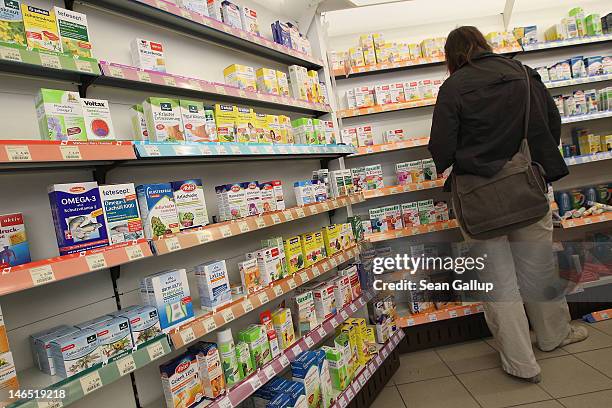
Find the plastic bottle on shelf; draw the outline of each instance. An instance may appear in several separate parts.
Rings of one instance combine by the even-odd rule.
[[[231,328],[226,328],[228,329],[217,331],[217,344],[220,354],[223,371],[226,381],[228,387],[240,380],[235,346],[232,333]]]

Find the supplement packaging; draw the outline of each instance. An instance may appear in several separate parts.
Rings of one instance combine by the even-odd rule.
[[[147,127],[146,120],[144,113],[143,108],[141,104],[135,104],[130,109],[130,115],[132,126],[133,140],[138,141],[144,141],[149,140]]]
[[[202,101],[180,100],[179,104],[184,133],[184,139],[188,142],[207,142],[216,141],[213,135],[211,135],[205,108]]]
[[[293,298],[293,303],[292,314],[295,318],[297,323],[296,326],[298,331],[297,334],[300,338],[317,326],[318,322],[317,323],[316,313],[312,291],[308,290],[301,293],[297,293]]]
[[[62,46],[58,32],[56,18],[54,12],[49,10],[25,4],[21,4],[21,8],[27,43],[29,48],[47,51],[62,52]]]
[[[226,329],[217,331],[217,341],[224,377],[228,387],[239,381],[240,381],[240,371],[238,365],[237,352],[230,327]]]
[[[199,342],[188,350],[193,353],[196,357],[200,380],[202,384],[202,390],[205,398],[214,399],[221,395],[225,390],[225,383],[219,352],[215,343]]]
[[[271,360],[271,355],[266,332],[263,325],[250,325],[249,327],[239,332],[238,335],[239,340],[245,343],[248,347],[251,359],[251,362],[254,369],[258,369],[262,367]]]
[[[274,328],[278,337],[278,341],[280,349],[283,350],[287,349],[290,346],[296,341],[292,317],[290,309],[286,308],[281,308],[272,313],[272,320]]]
[[[39,92],[35,100],[35,104],[40,133],[42,140],[59,140],[82,141],[87,140],[87,135],[81,102],[78,93],[69,91],[46,89],[42,88]]]
[[[162,334],[158,312],[156,308],[149,306],[145,306],[137,305],[120,310],[111,314],[111,316],[118,317],[124,317],[128,319],[130,326],[130,330],[132,335],[133,345],[137,347],[141,346],[149,341],[158,337]]]
[[[14,1],[4,1],[0,2],[0,24],[6,28],[0,33],[0,42],[10,43],[25,47],[26,45],[26,39],[20,0]]]
[[[90,99],[81,99],[83,115],[87,137],[88,141],[112,141],[116,140],[116,136],[113,125],[108,101],[104,100]]]
[[[146,239],[152,239],[164,236],[165,234],[178,233],[180,230],[180,225],[172,187],[169,183],[160,183],[156,184],[146,184],[137,186],[136,190],[145,232]]]
[[[172,189],[181,230],[208,225],[209,222],[201,179],[192,179],[188,180],[174,181],[170,183]]]
[[[179,408],[188,408],[193,406],[204,398],[197,358],[192,352],[187,352],[173,360],[160,366],[161,378],[166,404],[168,407]]]
[[[101,197],[108,238],[111,245],[115,244],[143,239],[144,235],[143,224],[140,215],[135,188],[132,183],[123,184],[99,186],[100,197]]]
[[[184,131],[179,100],[167,98],[149,97],[143,103],[143,110],[146,120],[149,140],[155,142],[180,142],[185,141]]]
[[[55,339],[50,342],[50,353],[53,359],[56,375],[62,378],[67,378],[75,375],[90,368],[98,366],[102,363],[102,357],[100,353],[98,340],[96,331],[89,329],[85,329]]]
[[[146,277],[141,280],[140,287],[140,292],[141,298],[144,304],[156,308],[159,318],[162,330],[167,331],[194,318],[194,314],[191,296],[185,269],[177,269],[158,273]]]
[[[23,215],[20,213],[14,213],[10,214],[0,215],[0,270],[6,268],[31,262],[31,260]]]
[[[243,286],[247,295],[260,291],[263,287],[260,271],[258,267],[256,259],[250,259],[238,263],[238,266]]]
[[[202,309],[209,311],[214,311],[232,301],[231,291],[227,271],[226,265],[224,260],[216,260],[195,267],[195,274],[199,292],[201,305]]]
[[[54,11],[57,23],[58,32],[61,39],[62,48],[63,52],[78,57],[93,58],[92,45],[88,29],[87,16],[84,14],[58,7],[54,7]]]
[[[131,42],[131,55],[133,64],[139,68],[147,70],[162,72],[166,72],[166,63],[163,46],[161,43],[137,38]]]

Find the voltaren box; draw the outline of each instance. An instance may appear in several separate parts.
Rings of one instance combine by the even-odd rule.
[[[81,100],[84,122],[88,141],[112,141],[116,140],[116,136],[111,116],[109,104],[108,100],[88,99],[82,98]]]

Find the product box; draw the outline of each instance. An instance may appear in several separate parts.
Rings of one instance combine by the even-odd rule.
[[[301,239],[300,235],[286,239],[284,242],[284,250],[288,268],[288,274],[291,275],[299,271],[305,267],[304,254],[302,250]]]
[[[315,134],[314,143],[312,144],[325,144],[325,127],[324,122],[318,119],[312,119],[314,132]]]
[[[202,384],[202,390],[205,398],[214,399],[218,397],[225,392],[225,382],[219,352],[215,343],[199,342],[188,350],[193,353],[196,357],[200,380]]]
[[[377,105],[381,105],[388,104],[392,103],[390,87],[390,85],[386,84],[384,85],[376,85],[375,88],[375,102]]]
[[[197,358],[192,352],[188,352],[179,356],[173,360],[160,366],[162,386],[167,407],[180,408],[189,408],[200,402],[204,397],[202,382]]]
[[[293,48],[291,38],[290,29],[287,23],[282,23],[278,20],[271,24],[272,31],[273,35],[273,38],[275,42],[289,48]]]
[[[345,334],[349,341],[350,352],[351,360],[350,358],[349,373],[353,378],[359,367],[359,352],[360,346],[358,342],[357,328],[351,324],[347,323],[342,324],[337,331],[339,333]]]
[[[353,351],[351,347],[349,339],[346,333],[341,333],[334,338],[334,347],[342,354],[343,363],[346,368],[347,373],[347,377],[349,384],[352,380],[354,375],[353,355]]]
[[[255,92],[257,91],[257,84],[255,71],[252,67],[238,64],[233,64],[224,69],[223,71],[226,84],[244,90]]]
[[[290,91],[288,77],[286,73],[281,71],[276,71],[276,75],[277,79],[279,94],[280,95],[284,97],[290,97]]]
[[[207,311],[215,311],[222,306],[232,302],[232,298],[227,270],[225,260],[217,260],[195,266],[195,275],[200,297],[201,307]]]
[[[425,181],[432,181],[437,180],[438,176],[435,164],[433,158],[428,158],[430,159],[424,159],[423,158],[421,168],[422,166],[423,177]]]
[[[142,69],[160,72],[166,72],[166,62],[163,45],[160,42],[156,42],[144,39],[136,38],[131,42],[130,46],[132,61],[135,66]]]
[[[363,66],[365,65],[365,61],[362,48],[360,47],[351,47],[353,48],[349,48],[348,53],[349,62],[351,66],[352,67],[358,67]]]
[[[265,189],[269,190],[271,186],[275,203],[274,205],[271,205],[269,211],[264,208],[264,212],[271,211],[278,211],[285,210],[284,193],[283,194],[282,182],[279,180],[274,180],[260,184],[260,190],[263,185]]]
[[[346,91],[347,110],[348,109],[354,109],[358,106],[356,104],[355,91],[354,89],[350,89]]]
[[[204,108],[205,121],[206,119],[205,126],[206,137],[209,139],[201,141],[210,142],[215,142],[219,141],[217,134],[217,124],[215,118],[215,114],[214,107],[206,106]]]
[[[20,0],[12,0],[4,1],[4,0],[0,2],[0,23],[5,29],[0,32],[0,42],[10,43],[25,47],[26,45],[26,38],[22,13],[21,8]]]
[[[379,163],[378,165],[371,165],[365,167],[365,187],[367,190],[371,190],[384,188],[383,174],[382,167]]]
[[[313,295],[317,319],[321,321],[325,320],[335,315],[337,311],[337,307],[335,295],[335,288],[333,283],[329,282],[323,282],[311,288]]]
[[[361,296],[362,291],[357,265],[352,265],[339,271],[340,275],[349,277],[352,291],[352,299],[355,300]]]
[[[384,219],[387,226],[387,230],[391,231],[394,230],[398,230],[403,229],[401,208],[400,205],[393,205],[384,207]]]
[[[344,359],[344,355],[341,350],[334,347],[324,346],[320,349],[324,351],[329,365],[329,371],[332,381],[332,385],[335,390],[342,391],[346,388],[349,382],[347,366]]]
[[[355,103],[357,108],[371,107],[375,105],[375,100],[373,88],[365,86],[366,87],[359,87],[354,89],[355,97]]]
[[[264,68],[260,68],[255,72],[256,76],[257,86],[257,91],[261,92],[278,95],[279,93],[279,86],[277,76],[277,71],[272,69]]]
[[[140,293],[143,304],[156,308],[160,322],[161,328],[166,332],[173,328],[192,320],[194,316],[193,306],[185,268],[156,273],[143,278],[140,284]]]
[[[27,239],[23,214],[19,213],[0,215],[0,270],[11,267],[31,262],[28,240]]]
[[[270,361],[271,361],[271,355],[266,332],[263,325],[251,325],[247,328],[242,330],[238,333],[238,339],[247,344],[251,358],[251,361],[254,369],[258,369],[262,367]]]
[[[135,104],[130,109],[130,115],[132,126],[133,140],[138,141],[144,141],[149,140],[147,127],[146,120],[144,113],[143,108],[141,104]]]
[[[247,259],[255,259],[260,273],[262,285],[267,286],[280,279],[283,277],[283,270],[281,253],[278,247],[269,247],[247,254]]]
[[[181,230],[195,227],[206,226],[209,222],[201,179],[174,181],[170,183],[173,191],[174,199],[177,211]]]
[[[195,12],[205,17],[209,17],[208,9],[206,0],[176,0],[176,4],[181,7],[187,10]]]
[[[225,199],[226,205],[225,212],[228,220],[243,218],[248,216],[248,212],[246,192],[242,183],[236,183],[234,184],[226,185]]]
[[[420,183],[425,180],[423,170],[422,160],[418,160],[409,162],[396,164],[396,173],[399,185],[404,185],[412,183]]]
[[[355,128],[346,128],[341,130],[341,142],[347,145],[352,145],[356,147],[360,144],[358,144],[357,135],[357,129]]]
[[[265,128],[266,132],[264,140],[259,142],[266,143],[279,143],[280,132],[280,128],[279,117],[276,115],[265,114],[266,126]]]
[[[345,250],[352,246],[355,240],[352,229],[351,224],[347,223],[339,224],[340,228],[340,238],[341,250]]]
[[[584,63],[585,63],[588,76],[598,76],[604,74],[603,67],[603,60],[601,56],[595,56],[593,57],[588,57],[584,58]]]
[[[391,103],[401,103],[406,101],[406,99],[404,89],[404,83],[399,82],[401,83],[397,83],[391,84],[389,86],[390,97]]]
[[[143,111],[145,115],[149,137],[149,140],[155,142],[180,142],[185,141],[184,131],[181,113],[180,103],[178,99],[152,97],[148,97],[143,103]]]
[[[241,280],[246,294],[251,294],[259,291],[263,289],[263,284],[259,268],[258,269],[257,259],[250,259],[238,263],[238,267],[240,272]]]
[[[332,256],[339,252],[341,248],[340,241],[340,229],[337,225],[333,224],[322,228],[323,239],[325,246],[325,250],[328,257]]]
[[[363,240],[364,230],[364,228],[362,220],[360,216],[350,216],[352,217],[348,217],[347,221],[351,226],[353,235],[355,239],[355,241],[359,242]]]
[[[415,81],[411,81],[413,82],[406,82],[404,83],[404,87],[405,97],[406,101],[410,101],[422,99],[424,98],[423,94],[421,92],[421,88],[419,87],[419,83]]]
[[[166,234],[178,233],[180,230],[180,224],[172,186],[170,183],[160,183],[156,184],[146,184],[137,186],[136,191],[145,233],[146,239],[152,239],[164,236]]]
[[[293,298],[292,309],[292,314],[296,320],[297,334],[300,338],[317,326],[318,324],[314,302],[313,292],[308,290],[300,293],[296,293]]]
[[[116,136],[114,130],[108,101],[104,100],[88,99],[81,99],[81,103],[87,138],[90,141],[112,141],[116,140]]]
[[[314,123],[312,118],[299,118],[291,122],[295,133],[296,141],[302,144],[317,144],[318,139],[315,133]]]
[[[292,317],[290,309],[286,308],[280,308],[272,313],[272,319],[273,325],[279,340],[279,345],[281,350],[284,350],[288,348],[296,341]]]
[[[356,128],[358,145],[361,147],[368,146],[373,146],[374,142],[373,134],[371,125],[364,126],[360,126]]]
[[[318,361],[316,354],[311,351],[307,351],[300,354],[291,364],[292,380],[300,382],[304,384],[306,399],[308,403],[308,408],[319,408],[322,402],[321,397],[320,380],[319,376]]]
[[[249,182],[244,182],[240,184],[245,193],[245,197],[247,210],[247,215],[251,216],[256,215],[263,214],[263,203],[261,198],[261,194],[258,181],[253,181]]]
[[[58,7],[54,7],[53,11],[57,22],[57,28],[61,41],[63,52],[77,57],[94,58],[92,51],[92,46],[88,29],[87,16],[84,14]]]
[[[184,140],[188,142],[208,142],[213,141],[208,133],[207,120],[206,114],[203,102],[187,100],[179,100],[181,119],[184,131]]]
[[[49,187],[49,197],[60,255],[64,255],[101,247],[108,245],[108,241],[105,221],[97,183],[93,182],[58,184]]]
[[[111,316],[118,317],[124,317],[128,319],[130,326],[130,330],[132,334],[133,343],[135,347],[139,347],[152,339],[159,337],[162,333],[159,317],[157,309],[151,306],[143,306],[137,305],[120,310],[111,314]]]
[[[62,378],[68,378],[88,369],[101,365],[102,361],[97,335],[95,330],[89,329],[85,329],[55,339],[50,342],[50,353],[52,357],[56,375]]]
[[[143,239],[144,235],[143,224],[140,215],[135,188],[131,182],[124,184],[98,186],[99,192],[102,203],[108,238],[110,245]]]
[[[382,208],[377,208],[369,209],[369,215],[373,233],[384,232],[388,231],[388,225],[385,221],[385,211],[384,207],[380,207]]]
[[[396,129],[392,130],[384,131],[383,136],[383,141],[386,143],[396,143],[405,140],[404,130],[402,129]]]
[[[208,13],[209,17],[221,22],[223,21],[222,12],[222,0],[207,0],[207,5]]]
[[[236,345],[236,357],[239,369],[240,379],[244,379],[253,373],[255,369],[254,363],[247,343],[243,341],[239,341]]]
[[[236,142],[235,124],[237,117],[237,112],[232,105],[215,104],[214,111],[214,116],[216,120],[218,142]]]
[[[237,5],[226,0],[221,3],[222,7],[222,14],[223,22],[228,25],[235,28],[242,29],[242,24],[240,12],[240,7]]]
[[[434,204],[432,199],[428,200],[420,201],[417,202],[419,213],[420,225],[424,225],[432,223],[436,221],[435,216],[435,209]]]
[[[585,17],[585,22],[586,32],[587,36],[599,36],[603,34],[600,14],[591,14]]]
[[[270,248],[278,248],[279,252],[279,257],[281,265],[281,275],[279,275],[279,279],[285,278],[288,274],[286,258],[284,245],[282,237],[272,237],[274,238],[269,238],[265,240],[262,240],[261,244],[263,249]]]
[[[277,139],[279,144],[285,144],[292,143],[295,141],[289,141],[289,133],[293,134],[293,129],[291,125],[291,120],[289,117],[282,115],[278,115],[279,127],[279,134]]]
[[[449,219],[449,213],[448,204],[444,201],[440,201],[435,203],[434,207],[435,213],[435,222],[441,222],[448,221]]]
[[[44,331],[33,334],[30,337],[30,341],[34,362],[43,373],[50,375],[56,375],[55,365],[51,351],[51,342],[59,338],[78,332],[80,329],[66,325],[61,325]],[[5,346],[6,350],[8,350],[8,345]]]
[[[309,91],[310,78],[308,77],[307,68],[296,65],[290,65],[289,68],[289,76],[292,93],[293,98],[303,100],[309,100],[309,94],[312,94]]]
[[[297,205],[302,206],[314,203],[316,201],[314,191],[313,185],[311,180],[306,180],[304,181],[299,181],[294,183],[294,191]]]
[[[314,264],[318,262],[324,258],[324,250],[316,240],[315,237],[315,233],[301,234],[302,253],[303,251],[304,257],[305,267],[309,267]]]
[[[77,92],[47,89],[41,88],[35,99],[35,104],[40,133],[42,140],[59,140],[82,141],[87,140],[87,133],[83,116],[83,111],[79,95]]]
[[[96,332],[97,336],[99,351],[103,362],[114,361],[132,351],[133,347],[133,341],[128,319],[124,317],[114,317],[104,321],[99,322],[88,327]]]
[[[341,309],[351,303],[353,299],[352,294],[352,290],[349,276],[340,276],[333,278],[330,282],[334,287],[334,295],[337,309]]]
[[[356,192],[360,192],[361,191],[366,190],[365,181],[365,167],[357,167],[359,168],[354,168],[350,169],[351,171],[352,180],[353,186]]]
[[[256,35],[260,35],[260,34],[256,10],[250,8],[243,5],[241,8],[241,17],[242,29],[246,31]]]
[[[62,45],[58,32],[56,18],[54,12],[49,10],[32,6],[25,4],[21,4],[21,8],[23,19],[23,23],[28,47],[34,49],[57,52],[62,52]]]
[[[401,204],[402,218],[403,224],[405,228],[413,227],[418,225],[419,227],[420,223],[419,211],[417,202],[412,202],[408,203]]]

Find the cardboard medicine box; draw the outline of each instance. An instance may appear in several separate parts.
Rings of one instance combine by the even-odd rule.
[[[170,362],[163,364],[159,367],[161,375],[162,386],[167,407],[182,408],[188,408],[193,406],[203,399],[203,390],[197,358],[192,352],[187,352],[179,356]]]
[[[224,393],[225,389],[225,382],[219,352],[215,343],[199,342],[189,349],[196,357],[200,380],[202,384],[202,390],[205,398],[214,399]]]
[[[231,105],[215,104],[214,109],[214,116],[216,121],[217,131],[217,137],[219,142],[236,142],[235,124],[237,117],[237,111],[234,106]]]
[[[156,308],[162,330],[166,331],[192,320],[194,317],[193,305],[185,269],[177,269],[157,273],[143,278],[140,284],[140,292],[141,298],[144,304]]]
[[[184,131],[184,139],[188,142],[209,142],[214,141],[209,132],[208,121],[205,108],[203,102],[199,101],[185,100],[182,99],[179,101],[181,117]]]
[[[144,238],[143,224],[140,215],[135,188],[132,183],[123,184],[99,186],[99,190],[102,204],[109,242],[110,245],[139,240]]]
[[[256,76],[257,86],[257,91],[261,92],[278,95],[279,93],[279,87],[277,75],[277,71],[272,69],[264,68],[260,68],[255,72]]]
[[[388,231],[388,223],[385,222],[385,207],[375,208],[369,210],[369,215],[373,233],[384,232]]]
[[[201,179],[192,179],[190,180],[172,181],[170,184],[172,188],[181,230],[208,225],[209,222],[202,183]]]
[[[185,140],[184,131],[181,113],[180,103],[178,99],[152,97],[148,97],[143,103],[143,111],[145,115],[149,137],[149,141],[160,142],[180,142]]]
[[[161,237],[167,234],[176,233],[180,232],[180,224],[172,186],[168,183],[159,183],[155,184],[146,184],[137,186],[136,191],[144,227],[146,239],[153,239]]]
[[[143,109],[142,104],[135,104],[130,109],[130,115],[132,127],[133,140],[138,141],[144,141],[149,140],[147,127],[146,120]]]
[[[50,353],[53,359],[56,375],[62,378],[68,378],[88,369],[98,366],[102,363],[102,358],[96,331],[89,329],[85,329],[55,339],[50,344]]]
[[[81,100],[83,115],[87,137],[88,141],[112,141],[116,140],[116,137],[110,112],[109,102],[106,100],[88,99],[82,98]]]
[[[23,215],[20,213],[14,213],[10,214],[0,215],[0,270],[6,268],[31,262],[31,260]],[[0,342],[2,337],[0,333]]]
[[[38,123],[42,140],[59,140],[82,141],[87,140],[87,135],[81,102],[78,93],[69,91],[48,89],[42,88],[37,95],[35,102]]]
[[[297,335],[301,337],[310,331],[318,325],[318,321],[317,320],[313,294],[309,289],[295,294],[293,300],[292,315],[296,318]]]
[[[247,295],[257,292],[263,289],[263,283],[261,278],[261,274],[256,259],[252,258],[238,263],[238,266],[243,286]]]
[[[21,3],[21,8],[27,43],[29,48],[47,51],[58,52],[62,53],[62,46],[57,27],[56,17],[54,12],[49,10]]]
[[[247,254],[247,259],[256,259],[262,281],[262,286],[267,286],[283,277],[283,269],[281,253],[278,247],[269,247]]]
[[[57,23],[57,28],[61,41],[63,52],[77,57],[94,58],[92,51],[92,45],[88,28],[87,18],[84,14],[58,7],[54,7],[53,11],[55,15]]]
[[[302,248],[301,239],[300,235],[286,239],[284,242],[284,247],[285,255],[287,262],[288,275],[291,275],[299,271],[305,267],[304,254]]]
[[[135,38],[131,43],[130,46],[132,61],[135,66],[144,70],[148,70],[160,72],[166,72],[166,61],[164,52],[164,48],[162,43],[139,38]]]
[[[257,82],[255,70],[249,66],[237,64],[233,64],[224,69],[223,71],[226,84],[244,90],[253,92],[257,92]]]
[[[201,307],[207,311],[214,311],[220,307],[232,302],[230,285],[225,260],[216,260],[210,262],[195,266],[195,275],[200,297]]]
[[[134,346],[137,347],[141,346],[152,339],[159,337],[162,333],[159,317],[157,309],[151,306],[145,306],[137,305],[123,309],[111,314],[111,316],[124,317],[128,319],[130,325],[130,329]]]
[[[332,381],[332,385],[335,390],[342,391],[346,388],[349,383],[347,365],[345,364],[343,352],[335,347],[323,346],[321,349],[325,352],[329,367],[329,371]]]
[[[311,351],[307,351],[300,354],[291,364],[292,379],[304,384],[306,399],[308,403],[308,408],[316,408],[321,406],[321,390],[317,355]]]
[[[325,320],[336,314],[337,310],[336,298],[334,292],[335,288],[333,283],[323,282],[311,288],[313,295],[317,319],[321,321]]]
[[[287,308],[280,308],[272,313],[272,320],[274,328],[278,337],[280,349],[284,350],[291,346],[296,340],[295,336],[291,310]]]
[[[0,2],[0,24],[6,28],[0,32],[0,42],[10,43],[25,47],[26,45],[26,38],[22,12],[21,9],[21,4],[19,0],[4,0]]]
[[[262,367],[272,359],[266,332],[263,325],[252,325],[247,328],[242,330],[238,334],[238,339],[247,344],[251,359],[251,362],[254,369],[258,369]]]
[[[416,202],[405,203],[401,204],[402,217],[402,221],[405,228],[413,227],[421,225],[420,220],[419,214],[418,203]]]
[[[340,228],[334,224],[329,226],[323,227],[321,231],[323,235],[325,247],[326,254],[329,258],[341,250],[340,235]]]
[[[384,207],[384,219],[387,226],[387,230],[391,231],[394,230],[399,230],[403,228],[401,208],[400,205],[393,205]]]

